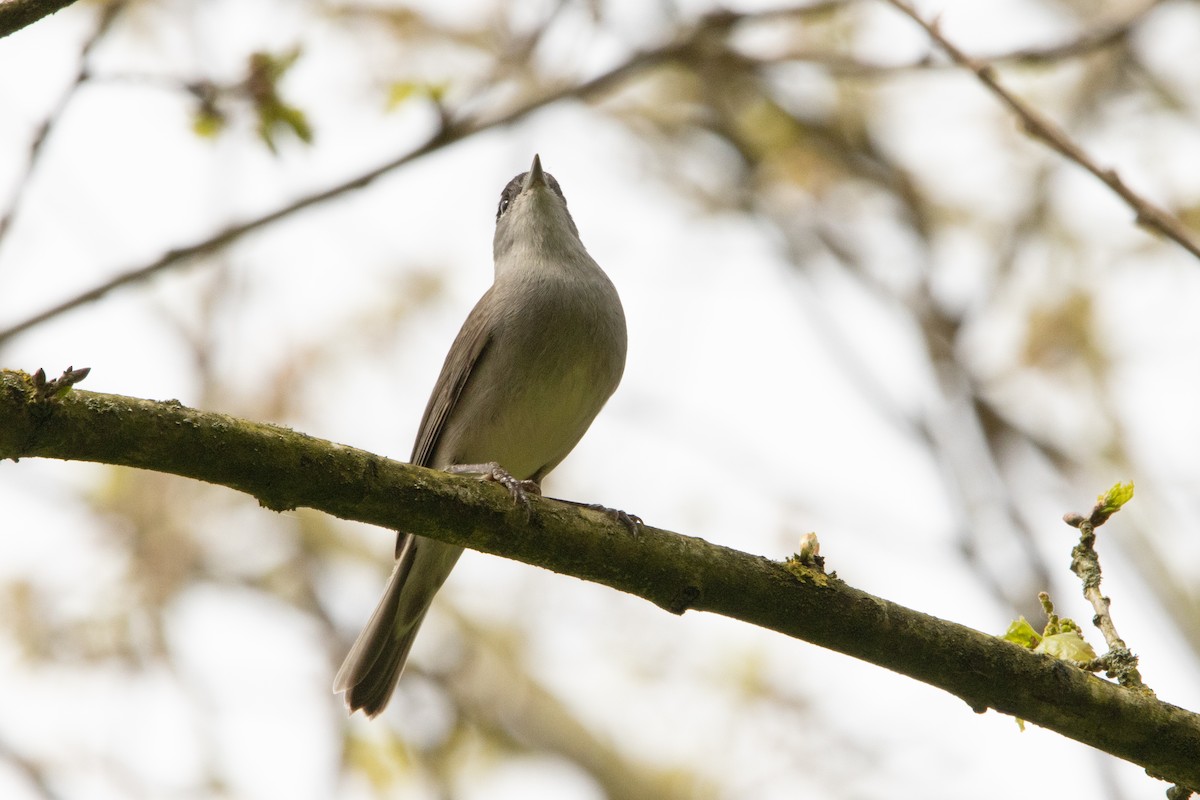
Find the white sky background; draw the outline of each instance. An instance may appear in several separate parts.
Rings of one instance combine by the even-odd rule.
[[[230,341],[214,368],[252,394],[266,363],[345,331],[352,315],[393,303],[408,273],[440,272],[448,291],[411,315],[381,364],[348,354],[304,399],[304,419],[275,420],[319,436],[404,459],[444,352],[470,306],[490,281],[494,206],[502,185],[537,153],[560,181],[586,244],[622,292],[631,349],[624,383],[578,448],[547,483],[547,494],[617,505],[658,526],[780,559],[791,553],[801,532],[817,530],[830,566],[852,585],[926,612],[999,634],[1010,621],[953,551],[954,529],[936,464],[871,410],[803,310],[819,302],[902,408],[931,403],[930,382],[913,333],[851,288],[796,277],[765,225],[741,215],[707,216],[651,177],[649,154],[624,128],[576,105],[563,105],[435,154],[367,188],[241,241],[225,257],[242,305],[219,312]],[[951,696],[872,666],[738,623],[693,613],[677,619],[635,598],[491,557],[468,553],[444,591],[459,609],[483,620],[527,615],[534,674],[601,733],[648,760],[687,764],[737,798],[795,797],[836,785],[844,796],[905,798],[1099,796],[1113,780],[1133,797],[1160,796],[1163,788],[1126,763],[1104,768],[1086,747],[995,714],[977,716]],[[288,5],[229,2],[170,5],[192,24],[183,31],[152,6],[136,12],[147,28],[98,52],[98,72],[240,72],[245,51],[305,44],[305,56],[283,85],[286,98],[308,111],[319,138],[312,149],[284,141],[277,159],[237,128],[213,143],[190,136],[187,99],[156,88],[101,83],[79,93],[53,137],[0,256],[0,328],[115,273],[406,151],[429,131],[419,103],[385,116],[381,97],[346,94],[365,56]],[[338,660],[314,626],[284,606],[222,588],[196,587],[169,614],[182,673],[28,668],[11,642],[0,637],[0,740],[64,764],[61,797],[134,797],[105,756],[165,797],[207,797],[196,783],[214,762],[234,798],[368,797],[370,787],[337,784],[342,703],[327,692]],[[1126,477],[1189,517],[1200,472],[1196,456],[1200,267],[1179,251],[1152,250],[1143,261],[1105,264],[1106,304],[1133,446],[1148,474],[1098,474],[1092,493]],[[0,350],[2,366],[56,373],[69,364],[93,368],[84,389],[202,404],[181,336],[210,266],[199,263],[57,319]],[[998,108],[971,79],[941,75],[894,82],[876,133],[907,160],[940,162],[936,194],[976,215],[1003,215],[1024,169],[992,146]],[[106,559],[73,492],[105,473],[86,464],[0,463],[0,573],[54,588],[67,616],[104,602],[97,589],[120,568]],[[0,43],[0,199],[22,167],[30,134],[69,79],[91,10],[73,7]],[[1120,560],[1105,560],[1105,582],[1121,632],[1142,657],[1143,675],[1165,701],[1200,709],[1198,666]],[[1066,28],[1026,3],[946,3],[944,32],[980,52],[1051,42]],[[527,797],[597,798],[599,790],[573,770],[543,760],[482,762],[476,780],[455,790],[469,800]],[[1142,131],[1131,114],[1128,138],[1086,143],[1149,193],[1173,201],[1200,187],[1200,160],[1144,165],[1140,137],[1200,142],[1200,128]],[[1090,618],[1067,567],[1072,536],[1058,516],[1087,509],[1093,495],[1048,485],[1029,499],[1059,584],[1051,588],[1063,614]],[[615,62],[628,45],[653,41],[643,4],[630,2],[607,39],[591,40],[568,18],[544,57],[577,59],[582,74]],[[1088,177],[1063,177],[1064,217],[1123,254],[1141,237],[1125,211]],[[1156,49],[1182,79],[1200,74],[1200,35],[1172,24],[1170,3],[1153,29]],[[921,34],[884,8],[861,57],[898,62],[924,52]],[[270,558],[272,513],[247,508],[237,529],[213,529],[214,547]],[[366,620],[383,578],[346,569],[334,611],[348,632]],[[385,716],[358,727],[438,723],[418,686],[405,686]],[[972,303],[972,243],[946,244],[945,291]],[[793,709],[746,701],[738,686],[748,660]],[[1194,524],[1159,520],[1180,541],[1182,574],[1200,574]],[[440,620],[431,617],[413,659],[436,664]],[[863,245],[881,259],[906,257],[904,245],[884,235]],[[19,777],[0,768],[0,798],[35,797]],[[391,533],[362,528],[386,564]],[[1051,424],[1087,425],[1048,406]]]

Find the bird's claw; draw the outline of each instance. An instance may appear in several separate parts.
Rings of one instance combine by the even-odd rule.
[[[497,464],[491,464],[489,470],[482,475],[482,479],[498,483],[508,490],[514,501],[528,511],[530,507],[527,495],[531,494],[541,496],[541,487],[536,481],[517,479],[501,466]]]
[[[639,536],[641,526],[644,524],[642,519],[638,516],[629,514],[622,510],[610,508],[599,504],[585,504],[587,508],[603,513],[623,525],[629,532],[635,538]]]
[[[452,465],[446,468],[446,471],[457,474],[473,474],[478,476],[480,480],[498,483],[508,491],[516,504],[522,507],[527,514],[532,510],[527,495],[541,495],[541,487],[536,481],[517,479],[497,462],[490,462],[485,464],[470,464]]]

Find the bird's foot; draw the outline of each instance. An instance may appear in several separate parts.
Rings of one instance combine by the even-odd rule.
[[[599,504],[590,503],[584,504],[586,508],[600,512],[623,525],[629,532],[635,538],[639,536],[640,530],[643,524],[643,520],[639,517],[628,513],[622,510],[610,508]]]
[[[462,464],[448,466],[445,471],[455,474],[470,474],[477,475],[480,480],[498,483],[508,490],[515,503],[521,506],[526,512],[530,512],[530,504],[527,495],[541,495],[541,487],[536,481],[517,479],[497,462],[489,462],[484,464]]]
[[[628,513],[622,510],[610,508],[599,504],[560,499],[557,501],[599,512],[624,526],[632,536],[636,538],[640,535],[640,530],[644,523],[640,517]]]

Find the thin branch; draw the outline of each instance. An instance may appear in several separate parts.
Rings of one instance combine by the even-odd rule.
[[[997,65],[1014,63],[1029,66],[1047,65],[1082,57],[1124,41],[1135,27],[1164,0],[1143,0],[1143,4],[1115,19],[1097,22],[1071,38],[1047,45],[1021,48],[974,57],[981,64]],[[917,70],[936,70],[952,68],[956,65],[935,60],[929,54],[906,62],[874,62],[821,50],[813,50],[793,45],[767,56],[746,52],[739,54],[745,61],[759,67],[767,67],[796,62],[816,64],[826,69],[830,74],[844,78],[879,78]],[[831,13],[851,4],[844,0],[791,9],[776,9],[772,12],[755,12],[742,18],[754,22],[769,22],[798,20],[811,15],[818,16]]]
[[[456,118],[448,113],[443,114],[442,124],[422,145],[344,182],[299,198],[268,213],[227,227],[192,244],[168,250],[150,263],[128,269],[64,301],[0,330],[0,345],[35,326],[62,314],[100,299],[115,289],[144,280],[229,245],[248,234],[267,227],[299,212],[363,187],[417,159],[480,133],[514,124],[544,107],[568,99],[593,100],[646,70],[689,55],[703,56],[709,37],[726,34],[736,24],[747,21],[765,19],[784,13],[794,17],[821,13],[844,4],[847,0],[828,0],[813,5],[790,9],[743,13],[720,11],[704,16],[694,25],[666,44],[637,53],[621,64],[581,84],[570,84],[546,91],[543,95],[498,116],[487,120]]]
[[[1153,9],[1162,4],[1163,0],[1147,0],[1140,6],[1135,8],[1119,20],[1098,24],[1070,40],[1046,46],[1021,48],[986,60],[994,63],[998,61],[1017,62],[1027,65],[1043,65],[1085,55],[1120,42],[1127,38],[1132,29],[1140,23]]]
[[[89,63],[91,52],[108,31],[119,13],[126,4],[125,0],[114,0],[103,7],[92,32],[84,42],[80,50],[76,75],[38,127],[30,144],[23,171],[17,179],[6,209],[0,219],[0,247],[4,241],[38,164],[45,144],[51,132],[57,125],[70,102],[89,78]]]
[[[73,4],[76,0],[6,0],[0,3],[0,39],[32,24],[39,20]]]
[[[1013,111],[1020,119],[1026,132],[1066,158],[1080,166],[1100,180],[1122,199],[1135,212],[1137,223],[1155,231],[1174,241],[1194,256],[1200,259],[1200,245],[1177,217],[1131,189],[1115,170],[1100,166],[1054,122],[1011,92],[1001,84],[992,65],[969,56],[950,41],[941,33],[938,21],[926,21],[907,0],[884,0],[920,25],[937,44],[957,64],[973,72],[987,89]]]
[[[1099,678],[1072,665],[873,596],[795,561],[782,563],[644,525],[636,536],[606,514],[544,498],[530,497],[531,514],[516,510],[505,490],[473,479],[416,467],[281,428],[159,402],[73,390],[55,398],[39,398],[29,374],[0,371],[0,458],[42,457],[107,463],[155,470],[219,484],[253,495],[266,509],[283,510],[306,506],[346,519],[413,533],[536,565],[637,595],[671,612],[708,611],[801,639],[923,681],[961,698],[977,713],[993,707],[1140,765],[1155,775],[1186,786],[1200,785],[1200,715]]]
[[[1100,591],[1102,574],[1098,555],[1094,547],[1096,536],[1095,529],[1102,525],[1120,506],[1106,502],[1111,494],[1111,489],[1109,495],[1102,495],[1088,517],[1073,513],[1065,516],[1063,521],[1080,530],[1080,541],[1072,550],[1071,569],[1083,583],[1083,594],[1092,606],[1094,611],[1093,623],[1101,631],[1109,650],[1100,660],[1111,676],[1116,677],[1123,686],[1149,692],[1149,688],[1144,683],[1137,668],[1138,660],[1117,632],[1110,610],[1111,600]]]
[[[552,90],[506,113],[488,120],[463,120],[445,119],[441,127],[420,146],[339,184],[304,196],[263,215],[232,225],[192,244],[169,250],[150,263],[128,269],[97,285],[0,331],[0,345],[43,322],[101,298],[118,288],[141,281],[233,243],[246,235],[344,194],[367,186],[379,178],[421,157],[486,131],[514,124],[545,106],[570,98],[585,100],[599,96],[640,72],[679,57],[692,46],[696,38],[716,26],[728,24],[726,19],[708,18],[684,37],[666,45],[637,54],[622,64],[590,80]]]
[[[50,800],[57,800],[60,796],[52,787],[45,768],[32,759],[19,753],[5,742],[0,741],[0,760],[24,778],[31,788],[37,792],[38,796]]]

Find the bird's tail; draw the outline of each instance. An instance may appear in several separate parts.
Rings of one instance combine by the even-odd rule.
[[[344,692],[346,703],[351,712],[361,709],[371,718],[383,710],[393,693],[430,602],[449,574],[462,551],[460,547],[410,535],[402,535],[397,548],[397,560],[380,602],[352,647],[335,678],[333,688],[335,693]]]

